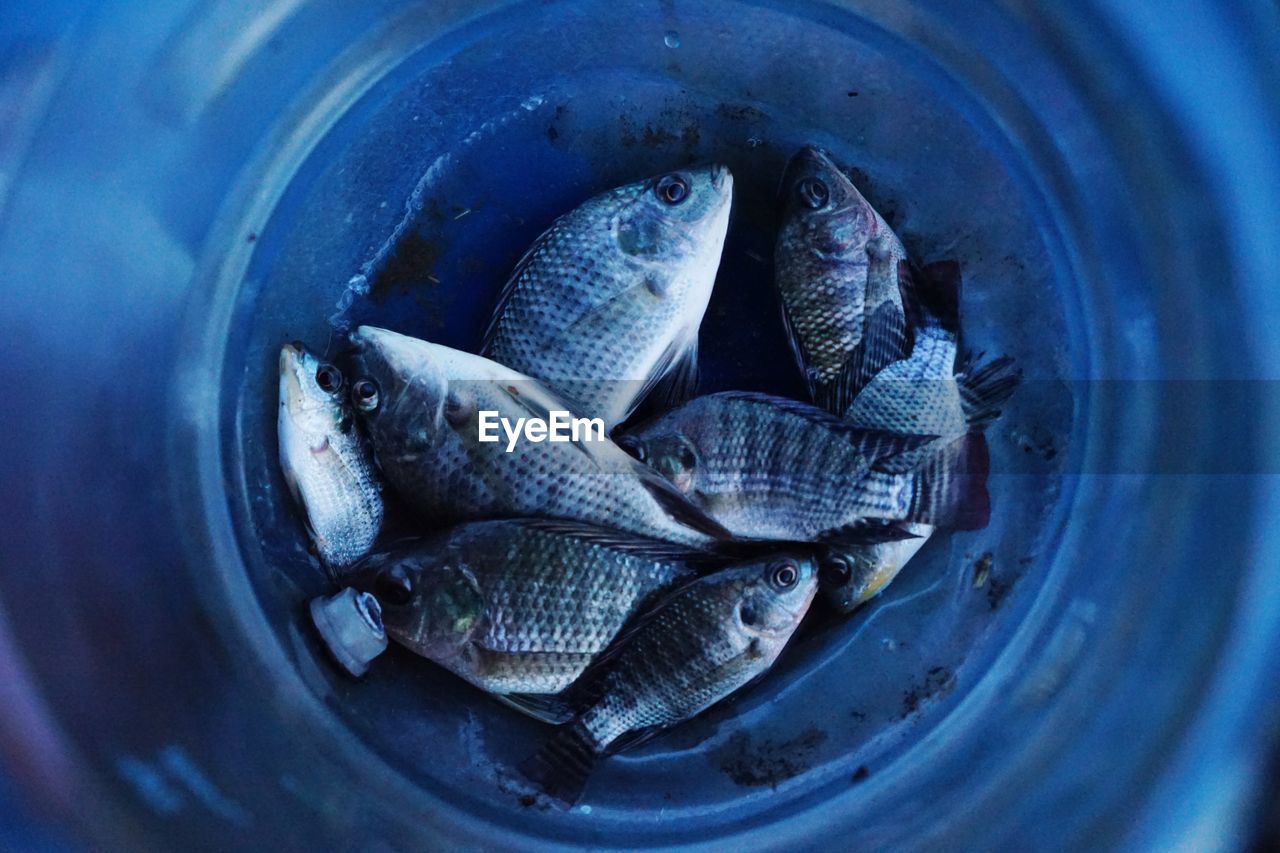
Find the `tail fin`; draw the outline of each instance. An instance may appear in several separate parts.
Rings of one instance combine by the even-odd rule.
[[[932,263],[919,268],[913,267],[906,261],[899,261],[899,284],[904,305],[910,325],[915,328],[938,327],[953,335],[958,335],[960,294],[962,282],[959,264],[954,261],[941,261]]]
[[[1008,400],[1021,380],[1022,372],[1010,356],[1002,356],[984,364],[978,364],[980,356],[968,359],[963,370],[957,377],[962,406],[970,429],[979,430],[983,429],[1000,414],[999,406]]]
[[[982,433],[969,433],[952,442],[939,452],[931,454],[914,472],[912,498],[907,520],[953,529],[972,530],[984,528],[990,519],[990,498],[986,486],[989,467],[988,446]]]
[[[556,732],[535,755],[521,763],[519,768],[522,774],[550,797],[566,808],[572,807],[581,797],[588,779],[600,757],[595,741],[580,721],[575,721]]]

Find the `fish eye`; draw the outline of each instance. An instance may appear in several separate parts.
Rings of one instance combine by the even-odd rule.
[[[394,566],[378,575],[374,583],[375,594],[380,602],[398,606],[403,606],[409,603],[412,597],[413,589],[413,582],[402,566]]]
[[[853,575],[851,563],[845,556],[838,555],[831,557],[823,562],[822,569],[823,579],[828,583],[834,585],[845,585]]]
[[[829,199],[829,189],[823,181],[814,177],[808,177],[801,181],[797,188],[800,201],[811,209],[819,209],[825,205]]]
[[[799,578],[799,569],[795,563],[789,560],[775,564],[770,570],[770,583],[779,590],[785,590],[795,585]]]
[[[368,378],[357,381],[352,388],[352,395],[357,408],[364,412],[370,412],[377,408],[379,392],[377,383]]]
[[[696,464],[696,458],[692,449],[688,446],[684,446],[679,450],[678,457],[678,461],[681,467],[685,469],[692,469]]]
[[[655,186],[655,194],[660,200],[669,205],[677,205],[686,199],[689,193],[689,187],[687,181],[679,175],[671,174],[661,178]]]
[[[334,366],[323,362],[317,369],[315,376],[316,383],[321,390],[332,395],[342,387],[343,379],[341,372]]]
[[[648,458],[648,452],[643,442],[634,436],[628,435],[624,435],[616,439],[617,446],[642,463],[647,462]]]

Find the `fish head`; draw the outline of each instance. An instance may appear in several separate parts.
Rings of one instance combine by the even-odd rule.
[[[646,279],[647,286],[659,296],[680,281],[689,280],[695,271],[715,270],[727,231],[734,179],[726,166],[713,164],[671,172],[614,190],[616,209],[611,217],[613,234],[618,250],[626,257],[641,261],[651,268]],[[699,279],[714,278],[714,274]]]
[[[321,361],[299,342],[292,342],[282,347],[279,358],[280,425],[282,433],[289,435],[295,433],[317,440],[335,431],[347,432],[351,425],[350,411],[346,404],[346,383],[342,372],[334,365]]]
[[[617,445],[638,460],[654,469],[673,484],[683,494],[690,495],[696,491],[700,467],[698,450],[688,436],[677,430],[667,430],[659,428],[646,433],[642,431],[628,434],[617,439]]]
[[[816,592],[818,568],[814,557],[803,554],[784,553],[768,557],[744,567],[742,588],[736,616],[742,630],[749,635],[775,639],[789,637],[806,613]]]
[[[787,165],[781,187],[783,214],[775,255],[780,270],[794,270],[798,276],[804,276],[806,271],[833,262],[865,262],[866,245],[882,230],[881,221],[874,210],[853,184],[826,154],[817,148],[806,147],[793,156]]]
[[[819,557],[819,577],[823,597],[842,613],[849,613],[881,592],[895,577],[926,541],[926,535],[907,539],[870,543],[832,544]]]
[[[377,327],[361,326],[352,335],[351,340],[357,351],[350,393],[353,408],[368,424],[376,439],[382,436],[429,446],[435,441],[450,405],[451,382],[439,346]]]
[[[347,582],[358,590],[373,592],[381,606],[383,624],[387,635],[415,653],[432,660],[443,661],[456,656],[477,628],[483,615],[484,602],[474,575],[446,550],[403,556],[383,555],[370,561]]]

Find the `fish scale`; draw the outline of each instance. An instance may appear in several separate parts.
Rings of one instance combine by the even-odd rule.
[[[405,548],[372,557],[358,583],[378,593],[388,577],[402,575],[411,578],[411,597],[403,603],[382,595],[382,617],[388,637],[447,668],[478,687],[496,693],[556,693],[573,681],[646,600],[693,573],[679,547],[578,524],[529,519],[467,523]]]
[[[597,667],[565,695],[565,701],[578,712],[522,770],[548,793],[569,804],[577,800],[592,766],[600,757],[628,744],[628,738],[642,737],[692,717],[746,685],[771,667],[806,614],[816,589],[816,569],[812,561],[784,555],[729,568],[684,585],[646,614],[620,639],[606,666]],[[777,583],[784,565],[794,572],[789,585]]]
[[[332,569],[341,569],[368,553],[380,531],[385,513],[380,485],[369,450],[354,427],[354,422],[343,387],[329,392],[318,387],[316,375],[322,363],[299,344],[291,343],[282,348],[279,360],[279,409],[277,426],[280,462],[287,484],[306,515],[308,528],[321,559]]]
[[[868,519],[907,520],[919,485],[917,473],[894,474],[872,470],[873,465],[901,455],[929,439],[900,440],[848,426],[814,407],[761,394],[725,392],[698,398],[634,430],[627,438],[633,447],[642,447],[648,463],[673,480],[696,503],[737,536],[808,541]],[[691,448],[695,459],[691,470],[678,460],[681,447]]]
[[[379,329],[362,326],[352,337],[360,351],[357,361],[362,376],[371,378],[382,389],[376,410],[363,413],[381,469],[391,485],[423,515],[437,525],[486,518],[541,516],[583,521],[684,544],[704,546],[711,543],[714,524],[646,472],[609,440],[534,443],[520,440],[509,453],[504,440],[488,443],[478,441],[478,411],[490,410],[511,421],[534,416],[545,418],[566,405],[538,382],[484,358]]]
[[[696,351],[697,332],[711,293],[728,222],[733,180],[723,166],[708,166],[676,173],[688,192],[678,203],[665,203],[659,193],[662,185],[656,177],[603,192],[556,220],[530,248],[504,287],[481,349],[483,355],[545,382],[572,401],[580,414],[604,418],[607,430],[628,416],[646,389]]]

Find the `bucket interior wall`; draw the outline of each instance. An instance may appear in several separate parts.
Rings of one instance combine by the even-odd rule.
[[[1126,47],[1125,28],[1143,25],[1105,4],[1060,12],[936,3],[623,3],[271,5],[249,15],[217,1],[161,14],[142,2],[98,14],[75,55],[51,41],[49,97],[31,122],[31,140],[65,138],[88,126],[103,143],[76,163],[58,146],[31,144],[3,206],[0,257],[15,280],[53,279],[42,295],[10,294],[4,331],[27,336],[8,367],[15,377],[92,375],[87,395],[37,388],[17,437],[31,450],[10,473],[53,467],[37,491],[37,521],[11,542],[31,570],[3,578],[0,658],[31,683],[31,715],[65,771],[32,776],[49,809],[82,794],[93,804],[84,822],[118,839],[196,840],[209,831],[259,844],[344,841],[372,845],[614,843],[839,843],[851,847],[992,846],[1161,837],[1183,830],[1158,804],[1191,791],[1230,824],[1248,800],[1185,765],[1183,749],[1230,703],[1236,732],[1269,712],[1256,680],[1274,669],[1274,597],[1249,597],[1271,535],[1256,521],[1276,502],[1264,437],[1275,412],[1254,380],[1275,344],[1257,328],[1256,231],[1232,226],[1241,201],[1207,167],[1197,125],[1151,83],[1161,69]],[[600,190],[700,161],[723,161],[735,174],[734,218],[701,337],[702,391],[736,388],[801,395],[772,286],[778,186],[786,159],[806,143],[828,149],[921,262],[956,259],[963,269],[962,348],[974,357],[1011,354],[1025,379],[990,432],[992,518],[986,530],[936,535],[887,591],[847,620],[818,613],[767,678],[730,702],[600,767],[581,806],[560,811],[525,793],[514,769],[550,731],[396,647],[357,682],[337,672],[307,621],[307,600],[330,589],[279,471],[275,434],[278,347],[292,339],[335,354],[352,326],[367,322],[474,352],[510,267],[554,218]],[[68,589],[69,606],[40,618],[18,603]]]

